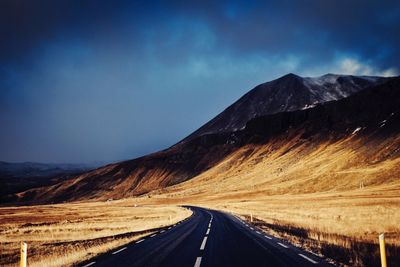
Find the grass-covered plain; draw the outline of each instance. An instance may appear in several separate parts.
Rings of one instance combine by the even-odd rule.
[[[28,266],[69,266],[133,241],[151,233],[155,229],[175,223],[191,215],[191,211],[180,207],[155,205],[141,206],[130,200],[121,201],[74,203],[66,204],[8,207],[0,207],[0,247],[0,266],[17,266],[19,258],[19,244],[22,240],[28,243]]]

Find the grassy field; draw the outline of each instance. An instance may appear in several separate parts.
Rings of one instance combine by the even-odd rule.
[[[31,207],[0,208],[2,257],[0,265],[16,261],[17,243],[23,239],[29,242],[34,254],[29,260],[38,267],[52,257],[65,258],[65,262],[74,262],[80,252],[86,258],[135,239],[145,231],[168,224],[168,215],[173,214],[172,223],[189,215],[188,211],[172,206],[176,205],[189,204],[233,212],[248,219],[251,214],[263,229],[324,255],[331,257],[344,264],[352,266],[366,266],[376,264],[378,235],[385,232],[391,259],[397,257],[396,262],[400,262],[400,136],[371,137],[352,134],[339,139],[314,136],[303,140],[302,133],[289,133],[264,144],[252,144],[241,147],[216,165],[190,180],[174,186],[154,191],[140,197],[108,203],[67,204]],[[117,238],[109,237],[123,234]]]
[[[379,187],[342,192],[332,192],[303,194],[265,195],[261,193],[235,194],[223,194],[219,197],[199,195],[192,197],[185,196],[181,199],[182,203],[201,206],[234,213],[249,221],[252,215],[255,224],[269,233],[287,240],[308,250],[335,260],[335,264],[343,264],[343,266],[379,266],[379,258],[378,235],[384,232],[387,246],[388,261],[394,266],[400,261],[400,192],[398,188]],[[171,201],[169,196],[155,195],[150,199],[142,198],[144,202],[160,203]]]
[[[396,136],[380,140],[375,138],[370,140],[350,135],[347,139],[319,141],[317,136],[314,140],[303,141],[299,136],[286,137],[261,145],[250,145],[243,147],[212,168],[191,180],[178,185],[151,193],[152,199],[141,198],[136,201],[150,203],[193,204],[228,211],[244,216],[252,215],[265,225],[277,225],[286,228],[296,228],[306,232],[308,239],[315,240],[320,252],[321,244],[328,244],[344,248],[353,249],[355,245],[365,243],[377,245],[379,233],[385,233],[388,244],[400,248],[400,158],[398,154],[400,143],[400,138]],[[352,259],[345,259],[353,265],[365,266],[365,263]],[[361,256],[354,252],[355,258]],[[371,253],[367,249],[364,253]]]
[[[247,214],[251,212],[269,222],[273,220],[295,224],[304,227],[315,228],[321,231],[355,237],[370,241],[375,240],[378,233],[385,232],[400,242],[400,176],[400,157],[387,157],[387,153],[400,148],[400,138],[366,143],[352,137],[344,140],[307,143],[301,143],[296,136],[290,143],[283,139],[260,146],[247,146],[235,152],[219,164],[191,180],[152,194],[154,203],[166,201],[171,198],[180,203],[191,203],[229,210],[242,214]]]
[[[65,204],[33,206],[9,207],[0,208],[0,266],[18,266],[19,254],[19,244],[22,240],[28,243],[28,266],[69,266],[133,241],[151,233],[155,229],[175,223],[191,215],[189,210],[180,207],[156,205],[142,206],[135,206],[136,202],[129,200],[122,201],[100,202]]]

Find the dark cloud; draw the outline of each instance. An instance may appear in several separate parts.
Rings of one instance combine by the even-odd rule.
[[[160,149],[176,142],[208,120],[256,84],[275,78],[288,72],[296,72],[303,75],[318,75],[327,72],[380,75],[397,74],[399,69],[400,21],[400,5],[395,1],[156,1],[10,1],[0,1],[0,120],[1,126],[0,159],[18,161],[28,160],[60,162],[110,160],[129,158]]]

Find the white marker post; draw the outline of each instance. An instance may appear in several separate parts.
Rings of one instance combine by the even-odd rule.
[[[386,257],[385,242],[384,235],[383,233],[380,235],[379,236],[380,251],[381,257],[381,266],[383,267],[387,267]]]
[[[21,242],[20,259],[20,267],[26,267],[27,265],[27,243],[23,242]]]

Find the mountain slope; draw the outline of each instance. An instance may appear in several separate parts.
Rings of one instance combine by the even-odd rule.
[[[27,191],[18,195],[19,200],[48,201],[65,201],[85,199],[96,199],[119,198],[138,195],[184,182],[196,176],[201,176],[209,170],[216,170],[222,173],[229,167],[220,165],[233,155],[245,147],[256,145],[257,149],[263,149],[276,143],[284,147],[286,143],[296,147],[301,147],[307,144],[315,147],[329,140],[344,140],[353,136],[353,131],[359,138],[368,133],[371,142],[391,136],[397,138],[399,134],[400,78],[391,78],[381,84],[361,91],[347,98],[341,100],[328,102],[309,109],[277,113],[259,117],[247,122],[246,127],[239,131],[208,134],[189,139],[166,150],[133,160],[106,166],[79,176],[74,179],[48,187]],[[378,162],[399,157],[399,151],[391,151],[385,158],[379,157]],[[252,151],[244,153],[241,157],[245,158],[255,152],[253,147]],[[240,165],[241,159],[237,159],[237,170],[246,167]],[[291,83],[293,77],[289,77]]]
[[[23,191],[30,188],[47,186],[61,182],[82,173],[86,172],[99,166],[99,164],[95,165],[75,164],[48,164],[31,162],[13,163],[0,161],[0,184],[2,185],[0,188],[0,200],[6,195]]]
[[[316,104],[341,99],[349,96],[364,89],[379,84],[387,79],[380,77],[340,75],[328,74],[315,78],[303,78],[294,74],[288,74],[278,79],[259,85],[250,91],[206,124],[183,140],[186,141],[205,134],[226,132],[230,132],[243,129],[248,121],[254,118],[275,113],[304,109],[315,106]]]

